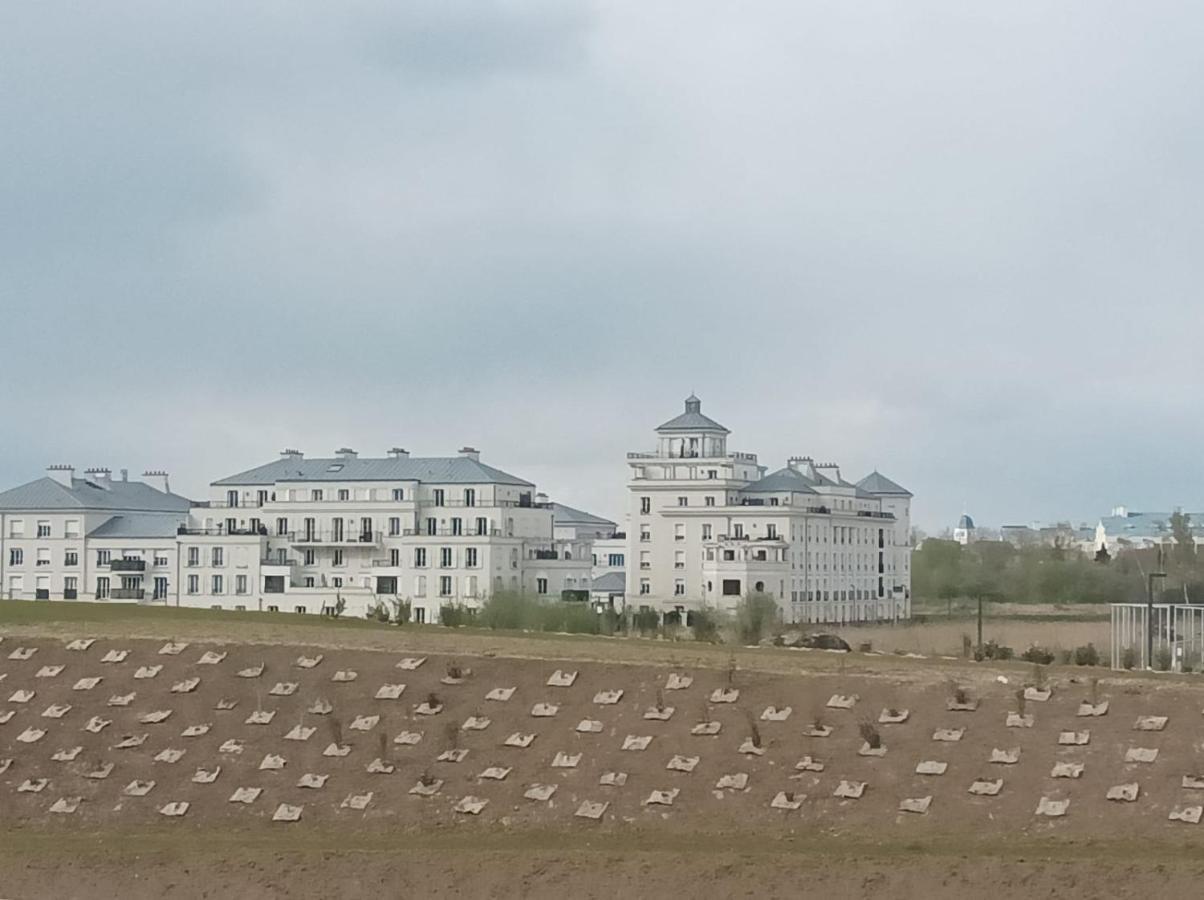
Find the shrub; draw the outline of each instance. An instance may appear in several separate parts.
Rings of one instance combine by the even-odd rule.
[[[644,636],[650,633],[655,633],[659,626],[660,617],[656,611],[651,609],[641,609],[632,614],[632,626],[638,633]]]
[[[1092,643],[1076,647],[1073,654],[1074,664],[1081,666],[1095,666],[1099,665],[1100,661],[1099,653]]]
[[[1055,657],[1053,652],[1038,645],[1032,645],[1021,654],[1021,659],[1040,665],[1047,665],[1053,662]]]
[[[412,615],[412,605],[410,600],[393,600],[393,620],[396,625],[406,625],[411,621]]]
[[[453,603],[442,604],[439,612],[440,624],[447,627],[460,627],[466,624],[468,620],[468,615],[464,605]]]
[[[1156,651],[1154,659],[1154,666],[1157,671],[1169,671],[1173,663],[1173,655],[1171,649],[1166,646],[1162,646]]]
[[[1073,652],[1068,649],[1058,649],[1056,653],[1058,663],[1064,665],[1069,665],[1073,658]]]
[[[479,615],[480,624],[491,629],[528,630],[538,630],[543,624],[542,601],[515,591],[498,591],[491,595],[484,604]]]
[[[982,655],[984,659],[1001,661],[1013,659],[1014,655],[1014,648],[999,644],[996,640],[992,639],[984,643],[982,649]]]
[[[1123,648],[1121,655],[1121,664],[1123,669],[1130,670],[1136,668],[1138,659],[1137,652],[1132,646]]]
[[[736,627],[739,640],[745,644],[757,644],[779,623],[779,611],[777,603],[770,595],[762,593],[752,593],[741,600],[736,609]]]
[[[390,613],[384,602],[378,601],[367,609],[366,617],[370,619],[374,619],[378,622],[386,624],[390,622]]]
[[[706,608],[701,608],[691,612],[690,618],[694,639],[701,642],[715,643],[719,641],[719,616],[717,610]]]

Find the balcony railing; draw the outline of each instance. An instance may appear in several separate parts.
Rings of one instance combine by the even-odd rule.
[[[146,568],[146,564],[145,560],[137,559],[113,559],[110,564],[110,571],[115,572],[144,572]]]
[[[370,545],[378,545],[381,540],[382,533],[378,531],[370,532],[349,532],[339,533],[331,531],[315,531],[290,532],[289,541],[294,544]]]
[[[145,590],[141,589],[132,589],[122,588],[111,590],[110,595],[111,599],[126,600],[143,600],[145,595]]]
[[[268,557],[261,560],[261,566],[294,566],[299,565],[299,560],[294,558]]]

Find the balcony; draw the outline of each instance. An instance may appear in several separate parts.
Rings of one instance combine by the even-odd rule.
[[[146,568],[146,564],[145,560],[137,559],[113,559],[110,563],[110,571],[115,572],[144,572]]]
[[[290,567],[300,565],[299,560],[294,558],[280,557],[269,557],[261,559],[261,566],[268,567],[274,566],[285,567]]]
[[[113,589],[110,594],[110,599],[121,600],[136,600],[140,601],[144,599],[145,593],[144,589],[132,589],[122,588],[120,589]]]
[[[401,562],[400,557],[397,561],[387,558],[375,559],[371,560],[371,567],[376,568],[397,568],[401,566]]]
[[[288,537],[289,542],[296,545],[375,546],[380,544],[382,535],[380,531],[372,532],[359,532],[341,533],[329,531],[317,531],[307,532],[292,532]]]

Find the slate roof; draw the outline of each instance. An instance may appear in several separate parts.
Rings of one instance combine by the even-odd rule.
[[[626,578],[624,572],[608,572],[593,579],[591,590],[593,591],[615,593],[625,592],[626,584]]]
[[[746,493],[795,492],[813,494],[817,493],[812,486],[812,481],[803,474],[789,467],[776,471],[749,485],[741,490]]]
[[[500,484],[534,487],[533,483],[467,457],[295,458],[280,459],[212,482],[214,486],[270,485],[279,482],[387,481],[416,481],[425,483]]]
[[[176,536],[178,527],[187,524],[187,515],[175,515],[167,514],[159,515],[135,514],[115,516],[89,532],[88,538],[172,538]]]
[[[717,431],[727,434],[731,433],[728,429],[701,413],[701,402],[696,396],[692,395],[685,402],[685,411],[681,414],[660,425],[656,430],[658,432]]]
[[[894,495],[912,497],[912,493],[876,470],[858,482],[856,486],[867,493],[873,495]]]
[[[603,527],[618,527],[614,521],[562,504],[553,501],[550,505],[552,510],[554,524],[569,525],[583,525]]]
[[[111,481],[106,488],[90,479],[74,478],[70,488],[47,476],[0,493],[0,511],[102,510],[149,512],[185,512],[193,505],[191,500],[179,495],[162,492],[147,484],[137,481]]]
[[[1131,512],[1124,516],[1105,516],[1100,521],[1107,535],[1112,538],[1137,539],[1169,539],[1173,537],[1173,530],[1170,522],[1172,513],[1156,512],[1149,513]],[[1194,536],[1204,535],[1204,513],[1187,513],[1191,530]]]

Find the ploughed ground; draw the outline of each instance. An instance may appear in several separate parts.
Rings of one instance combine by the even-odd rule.
[[[421,631],[227,626],[208,620],[128,628],[109,622],[0,625],[0,723],[0,834],[0,897],[487,897],[700,896],[961,897],[978,888],[1003,896],[1125,897],[1153,889],[1197,892],[1204,869],[1204,826],[1169,820],[1171,811],[1204,804],[1204,791],[1184,786],[1184,776],[1204,775],[1204,693],[1190,677],[1115,676],[1104,671],[1053,667],[1044,676],[1052,696],[1024,704],[1033,727],[1006,727],[1017,689],[1036,678],[1032,667],[1019,663],[988,668],[953,660],[770,649],[732,651],[697,645]],[[1036,816],[1041,798],[1071,801],[1062,818]],[[885,755],[860,756],[867,724],[876,731]],[[978,702],[974,712],[948,709],[956,685]],[[1110,786],[1137,783],[1134,802],[1107,801]],[[997,796],[972,796],[972,782],[1004,780]],[[1108,701],[1106,716],[1079,717],[1083,700]],[[900,812],[901,800],[932,797],[926,814]],[[574,815],[586,801],[607,805],[599,821]],[[298,822],[271,821],[281,804],[302,808]],[[1161,732],[1134,729],[1143,716],[1169,717]],[[1061,762],[1082,763],[1081,778],[1051,777]],[[859,800],[835,796],[841,782],[865,784]],[[488,801],[476,816],[455,809],[466,796]],[[1152,763],[1125,762],[1133,748],[1159,751]],[[916,774],[921,761],[947,763],[943,776]],[[570,688],[547,684],[554,671],[577,672]],[[252,804],[229,802],[243,786],[261,789]],[[747,775],[744,789],[718,788],[722,775]],[[993,750],[1019,751],[1014,764],[989,763]],[[547,801],[524,796],[536,784],[556,786]],[[441,782],[432,797],[410,793],[421,780]],[[652,737],[645,750],[622,750],[626,737]],[[667,768],[673,757],[698,760],[690,773]],[[377,699],[382,685],[405,684],[397,699]],[[143,797],[124,793],[134,780],[155,783]],[[1059,744],[1062,732],[1084,732],[1086,745]],[[526,749],[504,744],[515,733],[536,735]],[[851,710],[828,707],[833,694],[856,698]],[[297,785],[308,774],[329,776],[320,789]],[[55,801],[76,798],[75,812],[51,813]],[[169,638],[188,645],[176,656],[159,652]],[[883,711],[908,714],[901,724],[878,724]],[[939,729],[963,730],[958,741],[934,741]],[[556,755],[581,756],[574,767],[552,767]],[[672,794],[672,805],[648,804],[654,790]],[[189,804],[180,818],[160,813],[172,802]],[[715,736],[691,733],[702,722],[719,722]],[[713,702],[713,691],[737,690],[735,702]],[[791,710],[782,722],[763,718],[769,707]],[[75,637],[96,637],[86,650],[66,649]],[[627,775],[621,786],[600,784],[607,772]],[[669,690],[673,674],[692,678],[688,688]],[[247,724],[256,711],[275,713],[266,725]],[[268,755],[284,757],[283,769],[261,769]],[[485,698],[495,688],[515,689],[506,701]],[[443,708],[427,717],[416,708],[429,699]],[[508,771],[502,781],[480,777],[491,766]],[[771,808],[780,791],[799,809]],[[557,707],[551,717],[531,715],[540,702]],[[198,784],[193,776],[221,767],[214,781]],[[482,730],[463,729],[470,716],[489,721]],[[118,750],[122,738],[144,736],[140,746]],[[331,743],[349,747],[346,756],[323,755]],[[448,750],[467,750],[459,762],[438,760]],[[595,702],[607,691],[623,692],[615,704]],[[583,719],[602,723],[598,732],[577,730]],[[113,650],[129,652],[120,663],[101,661]],[[371,793],[362,811],[343,803]],[[155,711],[171,711],[163,722],[141,721]],[[406,658],[425,659],[415,670],[397,667]],[[132,694],[129,706],[110,706],[110,698]],[[184,750],[176,763],[162,759],[163,750]],[[195,677],[194,690],[173,692],[172,687]],[[90,676],[103,679],[92,689],[75,689]],[[135,678],[138,668],[156,666],[154,677]],[[36,650],[28,659],[10,658],[20,647]],[[95,718],[109,722],[95,733],[84,726]],[[398,743],[401,733],[420,734],[417,743]],[[667,721],[645,716],[672,707]],[[87,778],[112,763],[107,778]],[[41,791],[17,790],[44,779]]]

